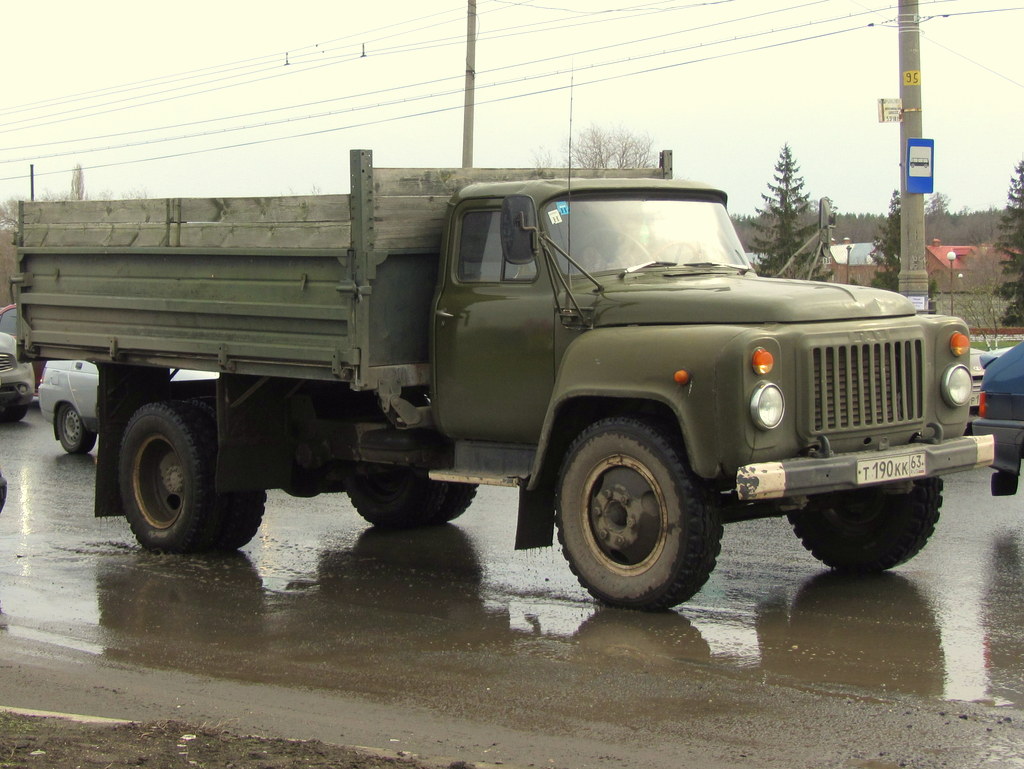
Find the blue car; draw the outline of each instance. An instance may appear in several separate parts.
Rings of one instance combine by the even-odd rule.
[[[1024,454],[1024,342],[1010,349],[1003,354],[988,361],[982,382],[978,417],[972,424],[973,435],[993,435],[995,439],[995,458],[992,466],[996,471],[991,480],[992,494],[996,496],[1012,495],[1017,491],[1022,454]]]

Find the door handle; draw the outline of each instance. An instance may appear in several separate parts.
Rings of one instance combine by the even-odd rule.
[[[455,317],[454,314],[442,309],[438,309],[436,312],[436,316],[442,318],[450,319]]]

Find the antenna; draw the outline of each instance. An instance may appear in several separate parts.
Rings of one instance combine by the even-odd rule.
[[[569,121],[568,154],[568,184],[571,191],[571,185],[573,162],[572,150],[573,144],[573,128],[574,106],[574,69],[571,70],[570,85]]]
[[[571,192],[572,182],[573,160],[572,152],[573,146],[573,127],[574,105],[574,62],[571,66],[570,86],[569,93],[570,97],[569,110],[568,164],[567,193],[567,203],[570,207],[571,214]],[[573,229],[572,224],[572,218],[570,217],[567,230],[566,247],[571,254],[571,241]]]

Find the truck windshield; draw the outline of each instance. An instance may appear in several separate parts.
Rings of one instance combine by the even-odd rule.
[[[543,225],[554,242],[568,253],[588,272],[621,271],[642,266],[725,265],[745,269],[751,268],[724,206],[716,201],[678,198],[618,197],[575,195],[571,198],[553,200],[544,207],[542,214]],[[568,262],[560,256],[559,261],[564,272],[569,270]]]

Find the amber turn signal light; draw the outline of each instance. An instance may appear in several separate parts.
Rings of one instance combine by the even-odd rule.
[[[774,366],[774,356],[767,350],[763,348],[757,348],[753,353],[751,361],[752,368],[755,373],[762,375],[770,373]]]
[[[673,376],[674,381],[680,385],[685,385],[689,384],[691,378],[689,372],[684,369],[680,369],[675,372]]]
[[[955,332],[950,339],[950,348],[953,354],[957,356],[961,356],[969,352],[970,346],[970,342],[968,336],[961,332]]]

